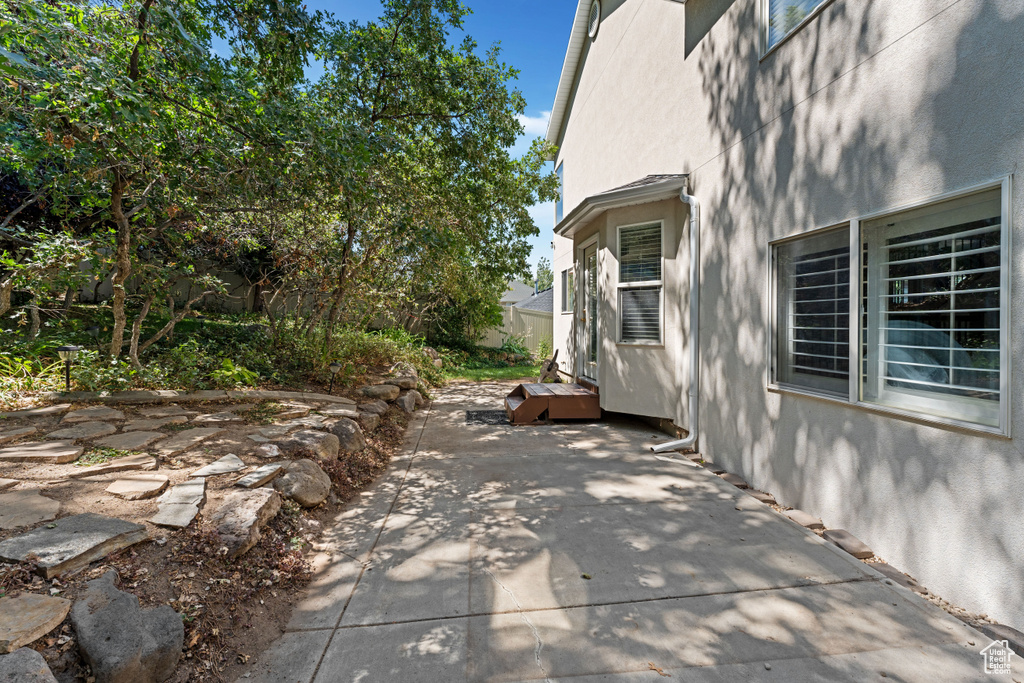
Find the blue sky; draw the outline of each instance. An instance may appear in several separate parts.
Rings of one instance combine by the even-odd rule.
[[[528,149],[530,141],[545,134],[549,114],[555,94],[576,7],[574,0],[463,0],[473,13],[465,19],[465,32],[476,40],[482,50],[495,43],[500,43],[503,61],[520,70],[519,79],[514,84],[523,94],[527,103],[526,113],[522,120],[526,131],[513,150],[513,154],[520,154]],[[307,7],[311,10],[320,10],[334,14],[338,19],[365,21],[378,17],[381,12],[380,0],[308,0]],[[530,261],[533,267],[542,255],[550,260],[553,223],[553,206],[549,203],[535,206],[531,213],[541,234],[532,240],[533,250]]]

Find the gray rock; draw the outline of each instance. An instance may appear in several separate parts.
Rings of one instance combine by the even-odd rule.
[[[274,425],[263,427],[257,430],[256,435],[257,435],[269,440],[281,438],[300,428],[304,428],[304,425],[287,423],[288,424]]]
[[[398,398],[401,390],[398,386],[389,384],[384,384],[373,386],[365,386],[361,389],[361,393],[365,396],[372,399],[379,400],[392,401]]]
[[[332,433],[309,430],[303,430],[295,433],[277,443],[282,453],[292,456],[308,455],[321,460],[336,460],[339,452],[339,438]]]
[[[20,483],[19,480],[0,478],[0,491],[3,491],[12,488]]]
[[[104,399],[105,402],[128,403],[149,403],[176,398],[179,396],[179,392],[172,390],[134,390],[130,391],[114,392]]]
[[[85,660],[90,666],[97,683],[135,683],[164,681],[172,675],[179,659],[184,641],[184,626],[180,615],[167,605],[143,610],[136,596],[119,590],[114,586],[115,572],[111,571],[99,578],[88,582],[84,596],[75,602],[71,612],[71,623],[77,635],[79,648]]]
[[[794,509],[785,512],[784,514],[796,523],[809,529],[822,529],[824,526],[820,519],[816,518],[805,512],[798,509]]]
[[[281,449],[275,444],[264,444],[255,449],[254,454],[258,457],[265,459],[277,458],[281,456]]]
[[[232,454],[228,454],[214,462],[193,472],[190,476],[198,478],[231,473],[239,471],[246,467],[245,463],[236,455]]]
[[[152,456],[143,454],[118,458],[103,464],[87,467],[68,475],[71,479],[89,477],[119,472],[137,470],[155,470],[158,466],[157,460]]]
[[[416,398],[416,405],[418,408],[426,405],[428,401],[418,390],[411,390],[412,395]]]
[[[195,428],[180,432],[168,438],[162,442],[157,450],[158,454],[165,457],[173,456],[194,447],[203,441],[226,431],[219,428]]]
[[[416,401],[412,393],[407,391],[401,394],[395,402],[395,404],[407,414],[411,414],[415,411],[416,405]]]
[[[211,523],[216,527],[221,541],[228,550],[228,559],[234,559],[245,553],[259,541],[261,528],[280,511],[281,503],[281,495],[276,491],[265,487],[252,490],[235,492],[228,496],[211,518]]]
[[[0,450],[0,461],[31,462],[38,462],[54,464],[62,464],[75,461],[84,451],[83,447],[74,445],[73,441],[57,441],[55,442],[40,442],[23,444],[6,448]]]
[[[133,431],[125,433],[118,434],[97,440],[94,445],[113,449],[131,451],[142,450],[159,440],[163,439],[167,436],[161,432],[143,431]]]
[[[366,433],[375,431],[380,423],[381,417],[377,414],[365,411],[360,411],[358,415],[358,421],[365,434]]]
[[[0,433],[0,444],[13,442],[36,433],[37,429],[34,427],[21,427]]]
[[[433,360],[432,361],[433,366],[437,369],[442,369],[443,367],[443,363],[442,359],[438,358]]]
[[[135,420],[129,422],[123,427],[123,431],[127,432],[132,431],[152,431],[169,424],[181,424],[188,421],[187,415],[171,415],[173,416],[160,417],[151,419]]]
[[[841,549],[859,559],[866,559],[871,557],[875,554],[867,545],[845,530],[841,529],[830,529],[823,532],[824,538],[840,547]]]
[[[139,411],[143,416],[150,418],[185,417],[189,417],[197,415],[198,411],[189,410],[174,404],[170,405],[145,408],[140,408]]]
[[[727,472],[720,475],[723,480],[736,487],[742,489],[748,489],[749,487],[747,482],[737,475]]]
[[[413,376],[405,376],[392,378],[387,380],[388,383],[399,387],[400,389],[407,390],[415,389],[417,387],[418,381],[417,377]]]
[[[328,418],[321,415],[311,415],[301,418],[293,419],[275,426],[279,426],[287,428],[290,430],[299,429],[318,429],[323,428]]]
[[[116,433],[117,429],[115,426],[105,422],[83,422],[57,430],[48,434],[45,438],[56,440],[93,439],[110,435]]]
[[[57,682],[41,654],[34,650],[27,648],[21,648],[9,654],[0,656],[0,683],[57,683]]]
[[[362,431],[359,425],[353,420],[346,418],[341,418],[331,426],[331,432],[338,438],[340,451],[346,453],[358,452],[366,449],[366,442]]]
[[[282,409],[274,416],[278,419],[282,419],[299,418],[304,417],[312,411],[313,407],[305,404],[294,402],[283,402],[281,405]]]
[[[17,596],[0,598],[0,654],[6,654],[31,643],[48,633],[61,624],[71,607],[71,601],[61,598],[24,592]]]
[[[123,420],[124,416],[123,412],[106,406],[94,406],[87,408],[78,410],[67,413],[62,420],[62,423],[72,423],[108,420]]]
[[[359,405],[359,410],[362,412],[369,412],[381,416],[385,414],[390,406],[384,401],[382,400],[378,400],[373,402]]]
[[[106,492],[126,500],[143,500],[155,497],[161,494],[169,486],[169,477],[158,474],[137,474],[115,480],[106,488]]]
[[[334,406],[322,409],[319,412],[328,417],[344,417],[354,419],[358,416],[358,410],[351,406]]]
[[[229,397],[227,391],[221,390],[201,390],[182,395],[178,397],[182,402],[205,401],[213,401],[226,399]]]
[[[331,482],[327,474],[313,460],[304,459],[293,461],[285,464],[285,473],[274,480],[273,487],[285,497],[293,500],[303,507],[313,507],[324,501],[330,492]]]
[[[234,485],[239,487],[251,489],[263,486],[271,481],[283,472],[283,463],[272,463],[260,467],[235,481]]]
[[[32,558],[36,563],[38,573],[48,579],[85,566],[114,552],[148,539],[148,533],[145,526],[93,513],[85,513],[61,519],[54,523],[6,540],[0,543],[0,559],[9,562],[25,562]]]
[[[418,378],[418,372],[412,364],[404,361],[400,361],[394,364],[389,370],[390,374],[396,377],[407,377]]]
[[[9,419],[14,419],[40,417],[59,414],[66,412],[71,407],[70,403],[26,409],[16,411],[0,413],[0,418]]]
[[[747,489],[746,493],[762,503],[769,505],[775,505],[776,502],[772,494],[752,489]]]
[[[206,479],[192,479],[172,487],[161,496],[158,501],[158,513],[148,520],[155,525],[173,528],[185,528],[195,519],[206,500]]]
[[[216,413],[200,415],[192,419],[192,423],[199,425],[215,425],[241,423],[245,421],[242,417],[232,412],[226,411]]]
[[[33,525],[54,519],[60,511],[60,502],[43,496],[38,489],[25,489],[8,493],[0,494],[0,529],[8,530]]]

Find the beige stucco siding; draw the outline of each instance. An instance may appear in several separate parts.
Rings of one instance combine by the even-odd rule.
[[[604,3],[606,16],[596,40],[586,47],[561,142],[567,213],[587,197],[653,173],[692,173],[692,191],[702,202],[701,450],[705,455],[792,506],[803,508],[867,541],[877,554],[951,601],[1024,629],[1024,464],[1024,372],[1011,372],[1011,440],[930,424],[813,398],[768,391],[768,242],[1016,174],[1024,158],[1024,0],[835,0],[814,20],[762,61],[758,44],[755,0],[627,0]],[[602,263],[614,265],[612,228],[643,211],[661,214],[673,228],[673,257],[666,267],[665,350],[618,348],[612,335],[603,335],[602,404],[610,410],[685,418],[680,395],[685,384],[686,210],[678,201],[605,213],[593,229],[605,231]],[[1024,191],[1018,181],[1012,203],[1010,355],[1016,368],[1024,367]],[[560,271],[573,261],[569,240],[556,241],[555,267]],[[615,318],[614,281],[604,281],[602,316]],[[556,340],[569,343],[568,316],[556,316]]]

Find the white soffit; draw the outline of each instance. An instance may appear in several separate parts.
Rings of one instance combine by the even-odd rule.
[[[571,32],[570,38],[559,81],[546,134],[546,140],[552,144],[557,144],[558,136],[566,113],[570,95],[578,66],[585,42],[588,38],[588,27],[590,8],[594,0],[579,0],[577,9]]]
[[[610,209],[661,201],[678,197],[680,192],[687,184],[687,174],[672,174],[659,176],[650,176],[625,186],[591,196],[584,200],[557,224],[554,229],[555,233],[564,237],[572,237],[580,228],[584,227],[606,211]]]

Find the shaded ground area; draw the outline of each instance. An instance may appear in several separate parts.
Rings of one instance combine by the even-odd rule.
[[[688,681],[737,681],[987,680],[979,652],[989,639],[736,488],[688,461],[654,456],[648,446],[668,438],[640,424],[619,422],[528,427],[467,423],[467,411],[499,409],[509,384],[453,385],[439,392],[429,411],[414,416],[404,449],[381,479],[338,516],[316,561],[317,572],[305,598],[296,604],[284,636],[248,670],[246,681],[388,681],[661,680],[664,675]]]

